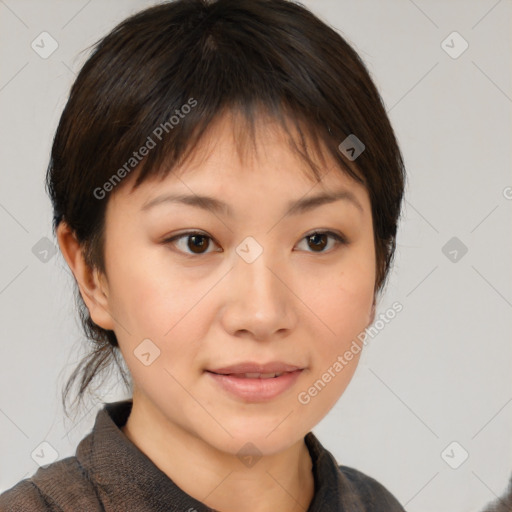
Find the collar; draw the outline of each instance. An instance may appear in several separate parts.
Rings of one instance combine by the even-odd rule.
[[[98,486],[102,499],[108,501],[113,510],[140,510],[180,512],[186,511],[213,512],[213,510],[184,492],[124,435],[120,428],[125,425],[134,402],[130,399],[106,404],[97,414],[95,424],[91,433],[82,440],[77,447],[76,456],[81,465]],[[311,457],[315,488],[315,494],[307,512],[339,512],[344,510],[354,512],[365,510],[352,483],[340,469],[332,454],[325,449],[311,431],[304,438]]]

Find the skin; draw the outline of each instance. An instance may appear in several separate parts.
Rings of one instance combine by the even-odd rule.
[[[303,437],[328,413],[347,387],[358,364],[360,352],[307,404],[300,404],[297,396],[319,379],[374,318],[375,253],[370,200],[365,188],[340,171],[326,155],[327,170],[320,183],[306,173],[306,163],[289,147],[287,136],[272,122],[260,122],[257,127],[258,152],[241,158],[234,143],[231,116],[225,115],[217,121],[190,161],[163,179],[146,181],[132,192],[130,183],[136,176],[129,176],[108,199],[106,218],[105,275],[87,267],[76,239],[64,222],[59,226],[57,236],[63,255],[74,274],[93,321],[101,327],[114,330],[134,383],[132,412],[122,432],[185,492],[213,508],[228,512],[250,509],[254,512],[307,510],[314,494],[312,463]],[[205,371],[243,361],[268,362],[277,360],[305,367],[293,387],[270,401],[253,403],[226,393]],[[141,213],[143,204],[163,193],[207,194],[227,202],[233,211],[233,217],[183,204],[167,202]],[[324,204],[300,215],[286,216],[288,202],[342,188],[352,191],[362,209],[345,200]],[[251,264],[243,260],[234,249],[249,235],[263,248],[263,253]],[[147,367],[133,353],[142,340],[149,338],[160,350],[160,355]],[[250,441],[263,456],[251,468],[243,464],[236,453]],[[346,246],[325,235],[319,248],[305,236],[324,229],[342,233],[350,242]],[[166,238],[192,230],[199,231],[212,238],[200,239],[197,251],[190,237],[164,244]]]

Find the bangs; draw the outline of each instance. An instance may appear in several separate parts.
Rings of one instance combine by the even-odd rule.
[[[356,173],[354,177],[355,169],[349,168],[339,156],[337,146],[331,147],[325,142],[325,134],[318,135],[319,127],[308,126],[307,121],[281,109],[272,111],[265,105],[244,104],[243,108],[229,105],[209,116],[198,116],[194,119],[183,119],[181,129],[190,133],[189,137],[179,137],[178,132],[174,137],[159,125],[146,140],[152,146],[151,153],[133,170],[137,177],[133,182],[132,191],[147,180],[158,179],[162,180],[171,172],[176,173],[191,160],[201,164],[199,151],[205,139],[215,142],[215,133],[217,125],[223,118],[228,117],[235,149],[242,164],[246,163],[248,158],[258,154],[258,131],[271,123],[287,135],[288,147],[303,160],[306,166],[298,168],[310,179],[320,181],[333,167],[332,160],[328,162],[328,155],[338,160],[335,165],[345,173],[363,182]]]
[[[299,4],[283,0],[176,0],[151,7],[125,20],[98,42],[76,78],[56,132],[47,173],[47,189],[54,205],[53,229],[64,219],[92,256],[89,260],[102,266],[103,224],[109,195],[128,182],[126,176],[135,177],[132,190],[146,180],[165,177],[198,153],[204,139],[224,115],[231,114],[236,149],[242,162],[252,149],[257,152],[257,126],[267,120],[272,121],[287,134],[289,147],[303,159],[305,172],[318,181],[334,167],[364,186],[370,197],[379,262],[387,269],[393,249],[405,178],[402,158],[381,98],[362,60],[343,37]],[[352,159],[343,148],[346,139],[362,142],[362,148]]]
[[[82,163],[83,185],[91,191],[105,183],[117,184],[137,167],[136,187],[149,178],[166,175],[175,166],[187,160],[215,120],[228,111],[236,114],[238,128],[235,138],[240,155],[249,149],[249,142],[255,143],[255,121],[262,116],[276,120],[289,135],[291,146],[304,160],[318,180],[323,173],[316,165],[312,152],[322,161],[326,148],[342,169],[358,181],[364,182],[354,166],[338,149],[338,145],[355,130],[361,138],[366,138],[362,127],[355,126],[354,119],[365,122],[369,117],[361,111],[364,106],[353,99],[364,92],[364,86],[353,79],[354,69],[348,74],[340,49],[332,48],[331,63],[312,55],[312,42],[303,35],[302,20],[297,15],[296,8],[283,3],[271,12],[259,1],[252,4],[253,12],[238,7],[238,2],[212,3],[177,2],[156,6],[130,18],[99,42],[81,71],[72,89],[70,103],[66,108],[80,111],[87,122],[79,132],[70,129],[70,137],[80,137],[78,141],[68,140],[68,144],[79,147],[76,160]],[[325,45],[324,39],[333,39],[356,59],[355,54],[337,34],[325,34],[325,24],[310,35],[317,49]],[[319,22],[306,11],[299,11],[313,23]],[[339,66],[339,76],[333,76],[333,66]],[[294,17],[288,18],[288,9],[294,9]],[[337,90],[333,86],[344,82],[344,87]]]

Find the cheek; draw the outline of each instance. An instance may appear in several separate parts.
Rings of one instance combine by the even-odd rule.
[[[316,323],[325,335],[326,347],[340,348],[368,326],[374,297],[375,269],[375,260],[369,252],[362,251],[351,253],[347,252],[347,257],[341,259],[339,264],[326,269],[324,274],[316,272],[303,281],[303,287],[302,296],[308,297],[306,303],[314,315],[321,321]]]
[[[317,317],[311,324],[317,327],[317,331],[309,336],[316,340],[311,375],[306,379],[302,397],[315,405],[311,410],[318,422],[333,406],[346,389],[356,370],[363,348],[361,335],[369,324],[374,295],[375,261],[370,252],[362,251],[358,254],[353,253],[342,261],[336,270],[322,280],[317,276],[315,288],[314,279],[308,279],[310,289],[317,290],[310,295],[307,304]]]
[[[133,352],[144,339],[150,339],[158,348],[160,353],[153,367],[164,366],[170,370],[190,367],[183,362],[194,360],[201,347],[200,341],[204,336],[213,319],[209,316],[213,309],[206,309],[207,297],[202,298],[206,290],[213,288],[218,280],[214,275],[198,279],[196,274],[188,273],[182,269],[178,271],[170,265],[164,265],[156,261],[152,264],[142,265],[134,259],[134,261],[125,260],[115,271],[112,279],[114,294],[111,304],[117,323],[121,326],[116,332],[128,358],[132,360],[136,372],[140,363],[134,359]]]
[[[351,265],[340,266],[340,271],[336,273],[319,288],[317,280],[317,292],[311,296],[308,305],[318,318],[310,324],[319,328],[315,333],[311,332],[310,337],[315,340],[315,348],[312,360],[311,374],[307,378],[298,398],[299,402],[307,407],[315,423],[320,421],[335,404],[344,392],[354,375],[363,349],[364,338],[360,336],[369,324],[374,295],[374,275],[371,258],[355,260]]]
[[[139,331],[136,334],[161,336],[168,332],[178,320],[185,315],[195,292],[186,281],[186,277],[175,269],[169,264],[165,265],[163,259],[150,261],[146,258],[140,257],[133,250],[131,255],[123,258],[117,266],[112,271],[112,285],[113,296],[110,302],[114,313],[125,320],[131,327],[130,331]]]

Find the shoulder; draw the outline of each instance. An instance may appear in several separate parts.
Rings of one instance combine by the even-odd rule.
[[[22,480],[9,489],[0,494],[0,512],[38,512],[42,511],[61,512],[76,510],[91,512],[101,509],[94,484],[80,465],[77,459],[73,456],[55,462],[49,465],[39,468],[32,477]]]
[[[30,510],[35,512],[44,511],[50,511],[54,510],[45,500],[43,496],[35,485],[28,478],[17,483],[16,485],[0,494],[0,512],[21,512]]]
[[[383,485],[373,478],[351,467],[339,465],[339,469],[348,482],[353,491],[365,506],[365,511],[372,512],[405,512],[405,510],[398,501]]]

